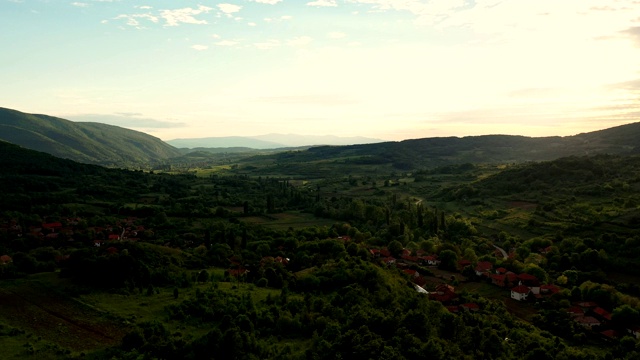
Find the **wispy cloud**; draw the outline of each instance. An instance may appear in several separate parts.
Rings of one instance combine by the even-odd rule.
[[[305,5],[311,6],[322,7],[336,7],[338,6],[336,0],[317,0],[315,1],[309,2]]]
[[[221,40],[223,41],[216,42],[215,45],[220,46],[233,46],[238,44],[240,42],[229,40]]]
[[[640,26],[632,26],[634,27],[630,27],[627,29],[622,31],[622,33],[630,38],[635,42],[637,46],[640,46]]]
[[[87,7],[90,5],[87,3],[78,2],[74,2],[70,4],[73,6],[78,7]]]
[[[265,4],[274,5],[282,1],[283,0],[252,0],[255,2]]]
[[[190,47],[193,49],[199,51],[207,50],[208,48],[208,46],[199,44],[197,44]]]
[[[212,10],[212,8],[200,5],[196,8],[185,8],[170,10],[161,10],[160,15],[166,22],[166,26],[177,26],[181,23],[190,24],[207,24],[207,20],[199,20],[194,17],[201,14],[205,14]]]
[[[286,42],[290,46],[304,46],[310,44],[313,40],[311,37],[307,36],[299,36],[301,37],[296,37],[291,39]]]
[[[609,89],[620,90],[632,91],[636,91],[640,92],[640,79],[636,79],[632,80],[623,82],[615,83],[608,86]]]
[[[159,23],[159,18],[151,14],[121,14],[114,18],[114,20],[126,20],[126,24],[139,29],[144,28],[141,24],[140,20],[147,20],[153,23]],[[103,23],[107,23],[104,20]]]
[[[264,21],[269,23],[276,22],[285,21],[293,19],[293,16],[289,15],[285,15],[275,18],[268,17],[263,19]]]
[[[262,42],[258,42],[253,44],[257,49],[264,50],[268,50],[281,46],[281,42],[278,40],[274,39],[270,39]]]
[[[238,12],[242,9],[242,6],[237,5],[233,4],[223,3],[217,5],[218,9],[225,14],[229,16],[233,16],[231,15]]]
[[[359,102],[353,99],[337,95],[293,95],[291,96],[284,96],[262,97],[255,99],[260,102],[297,105],[316,105],[331,106],[350,105]]]

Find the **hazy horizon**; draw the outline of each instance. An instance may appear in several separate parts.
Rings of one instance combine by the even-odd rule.
[[[141,131],[165,140],[208,137],[257,136],[272,133],[312,134],[397,140],[431,137],[499,134],[533,136],[568,136],[635,122],[640,111],[638,100],[640,81],[640,2],[573,0],[563,2],[510,0],[441,1],[351,0],[294,1],[290,0],[166,1],[93,0],[62,2],[45,2],[34,0],[0,0],[0,65],[2,106],[29,113],[40,113],[77,121],[102,122]]]

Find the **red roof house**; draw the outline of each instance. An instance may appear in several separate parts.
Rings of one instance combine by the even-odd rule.
[[[480,276],[488,272],[492,269],[493,265],[493,264],[487,261],[481,261],[476,264],[475,271],[477,276]]]
[[[587,316],[578,316],[574,318],[574,319],[577,323],[585,327],[590,328],[601,325],[600,321],[593,317]]]
[[[569,315],[574,316],[583,316],[584,314],[584,312],[582,308],[577,306],[575,306],[568,308],[566,311]]]
[[[474,303],[466,303],[459,306],[462,308],[469,311],[478,311],[480,308],[478,304]]]
[[[519,285],[511,289],[511,298],[520,301],[527,300],[527,296],[529,295],[530,291],[528,287],[523,285]]]
[[[547,284],[549,285],[544,285],[540,286],[540,292],[545,295],[552,295],[557,293],[560,292],[561,288],[557,286],[552,284]]]
[[[592,310],[595,315],[595,317],[599,318],[601,320],[605,320],[610,321],[611,319],[611,314],[602,308],[598,307],[596,307],[596,308]]]
[[[404,269],[403,272],[411,277],[417,277],[421,275],[415,270],[411,269]]]
[[[506,287],[506,280],[507,280],[505,275],[493,274],[490,277],[493,284],[502,287]]]
[[[42,228],[50,230],[56,230],[62,228],[62,224],[59,222],[54,222],[52,223],[46,223],[42,224]]]

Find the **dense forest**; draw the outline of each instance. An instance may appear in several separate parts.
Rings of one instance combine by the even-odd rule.
[[[640,357],[640,283],[638,247],[640,243],[640,158],[632,154],[564,157],[553,161],[517,164],[466,162],[429,167],[378,166],[371,158],[351,157],[332,163],[313,163],[314,159],[295,154],[270,155],[205,167],[194,165],[148,171],[111,169],[64,160],[0,142],[0,185],[4,191],[0,201],[0,339],[7,358],[239,359],[634,359]]]

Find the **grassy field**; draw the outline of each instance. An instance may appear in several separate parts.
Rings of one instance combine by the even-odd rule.
[[[537,311],[533,304],[528,302],[522,302],[512,299],[511,298],[509,289],[502,288],[494,285],[483,282],[469,282],[460,285],[456,290],[466,291],[470,293],[476,294],[489,299],[497,300],[503,302],[511,314],[525,321],[530,322],[533,315],[535,315]]]
[[[171,333],[180,333],[185,340],[191,340],[204,335],[211,329],[206,326],[194,326],[168,319],[165,307],[193,297],[198,289],[203,290],[214,286],[213,282],[198,284],[188,288],[179,289],[178,299],[174,299],[173,288],[157,288],[155,294],[138,293],[128,295],[95,291],[75,296],[68,290],[74,287],[67,279],[60,279],[56,273],[43,273],[16,280],[7,280],[0,283],[0,303],[2,307],[0,314],[0,347],[3,347],[1,359],[21,359],[26,358],[51,359],[66,355],[77,355],[118,345],[125,334],[134,328],[135,324],[161,319]],[[260,302],[270,297],[278,297],[282,291],[278,289],[259,288],[254,285],[235,282],[216,282],[217,288],[223,291],[244,294],[249,293],[255,302]],[[223,277],[224,269],[213,268],[209,270],[215,280]],[[300,344],[290,343],[291,348],[298,348]]]
[[[265,216],[255,216],[242,218],[243,221],[253,224],[257,224],[272,228],[283,229],[287,229],[290,227],[294,229],[317,226],[330,226],[334,224],[336,220],[317,218],[312,214],[295,211],[289,211],[284,213],[272,214]]]
[[[3,310],[0,314],[0,321],[7,325],[23,331],[29,336],[40,341],[52,343],[76,353],[98,349],[118,344],[123,335],[128,331],[128,327],[106,313],[75,299],[64,293],[64,287],[70,284],[63,279],[59,279],[55,273],[35,274],[25,279],[3,281],[0,285],[0,301]],[[10,353],[20,353],[24,349],[16,350],[15,339],[6,337],[0,338],[0,344],[13,349]]]

